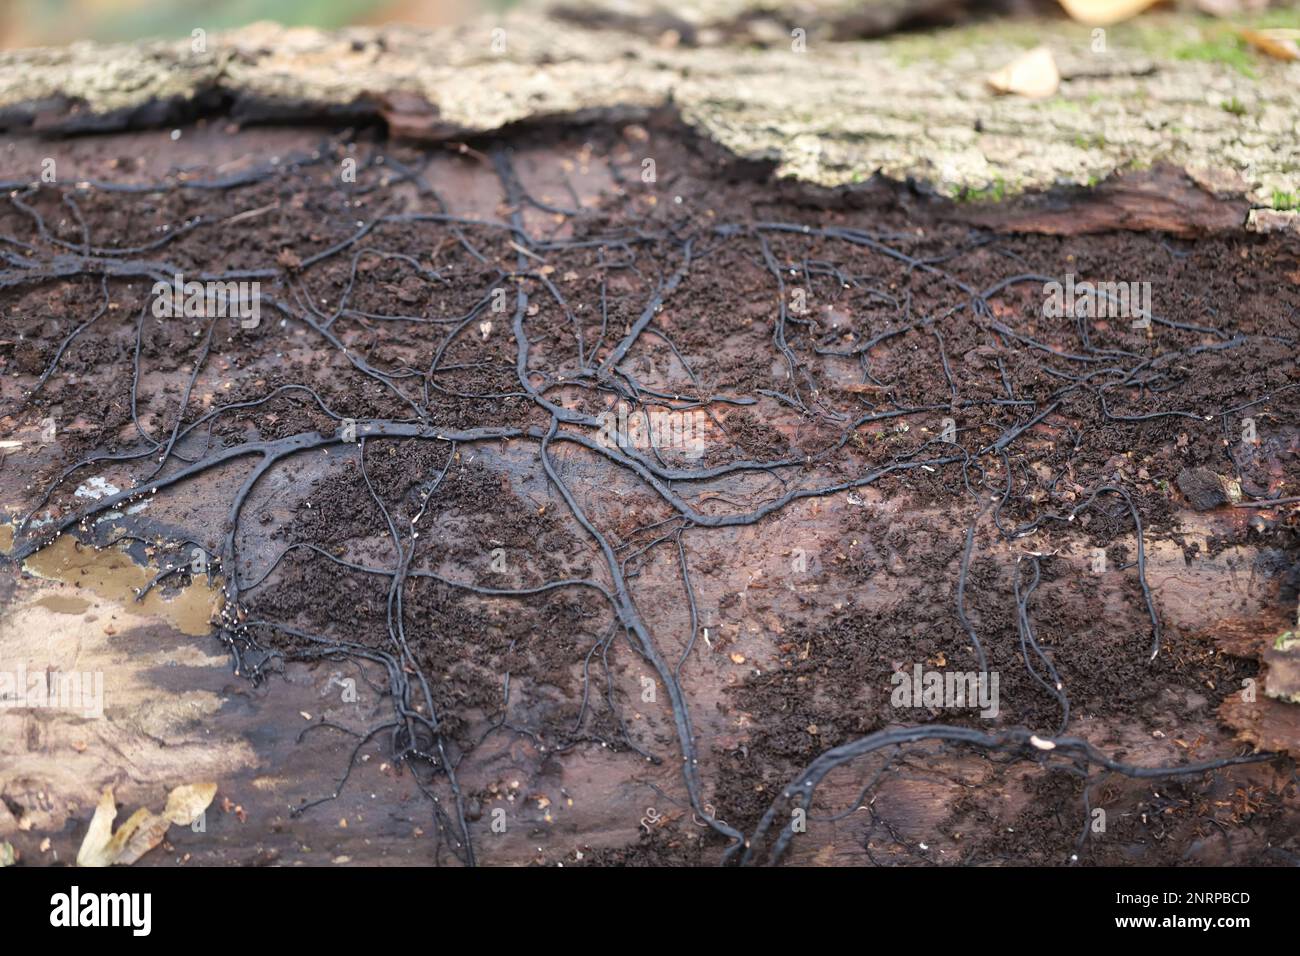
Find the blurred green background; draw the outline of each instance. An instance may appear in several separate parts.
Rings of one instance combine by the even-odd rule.
[[[501,9],[513,5],[514,0],[0,0],[0,48],[63,44],[86,39],[116,41],[147,37],[185,37],[196,27],[214,31],[261,20],[274,20],[283,24],[327,27],[395,22],[429,26],[461,22],[484,10]]]

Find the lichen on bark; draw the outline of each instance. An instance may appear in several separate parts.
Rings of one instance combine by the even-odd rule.
[[[0,124],[9,129],[139,126],[206,99],[292,113],[314,109],[384,114],[404,135],[465,136],[540,117],[627,117],[671,104],[696,131],[743,158],[772,161],[778,174],[831,188],[879,175],[913,181],[950,198],[997,198],[1064,185],[1090,186],[1119,171],[1172,162],[1245,196],[1259,209],[1285,209],[1300,187],[1300,64],[1271,60],[1205,41],[1222,35],[1223,24],[1180,14],[1147,17],[1105,31],[1103,50],[1091,29],[1062,20],[1009,21],[851,41],[820,40],[817,28],[796,41],[702,43],[669,29],[657,38],[601,20],[528,10],[448,29],[354,28],[330,33],[260,24],[208,38],[199,52],[191,39],[0,53]],[[1057,94],[1041,101],[994,95],[984,80],[989,72],[1036,43],[1052,49],[1064,79]]]

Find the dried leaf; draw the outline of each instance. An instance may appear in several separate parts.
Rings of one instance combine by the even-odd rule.
[[[1131,18],[1159,1],[1157,0],[1060,0],[1062,6],[1072,19],[1091,26],[1107,26]]]
[[[1025,53],[989,76],[986,80],[992,88],[1000,93],[1009,93],[1032,98],[1049,97],[1057,91],[1061,78],[1051,51],[1046,46],[1040,46]]]
[[[1300,45],[1296,44],[1300,36],[1300,30],[1281,29],[1254,30],[1243,28],[1238,31],[1242,37],[1255,48],[1274,58],[1290,61],[1300,60]]]
[[[158,816],[146,808],[141,808],[135,812],[114,835],[108,849],[109,864],[129,864],[133,863],[161,842],[169,825],[167,820]]]
[[[105,866],[110,865],[112,860],[106,856],[112,833],[112,825],[117,813],[111,787],[105,787],[77,855],[77,865],[86,867]]]
[[[163,815],[170,823],[180,826],[190,826],[199,815],[211,804],[217,790],[215,782],[179,786],[170,792]]]
[[[211,804],[217,790],[215,782],[179,786],[170,792],[166,807],[161,816],[146,808],[138,809],[114,834],[111,827],[117,813],[111,787],[104,790],[77,857],[77,865],[85,867],[104,867],[116,864],[130,865],[160,844],[172,824],[188,826]]]

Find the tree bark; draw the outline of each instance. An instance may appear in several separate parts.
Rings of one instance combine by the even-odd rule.
[[[1233,223],[1265,230],[1295,228],[1300,151],[1300,65],[1196,39],[1225,36],[1222,22],[1179,14],[1151,15],[1097,32],[1065,20],[1017,20],[843,42],[843,3],[810,3],[802,42],[758,5],[742,0],[708,20],[681,14],[676,29],[658,16],[653,2],[618,6],[646,16],[601,17],[599,4],[570,5],[561,15],[530,10],[449,29],[360,28],[331,32],[257,24],[236,31],[184,39],[0,53],[0,130],[61,133],[174,123],[201,112],[223,112],[238,120],[385,118],[396,135],[455,140],[531,120],[625,120],[670,107],[702,136],[746,160],[772,164],[779,176],[827,187],[851,186],[880,174],[951,198],[994,199],[1097,184],[1119,173],[1135,174],[1163,162],[1186,175],[1206,197],[1240,196]],[[986,84],[986,75],[1040,42],[1052,50],[1063,79],[1057,94],[1042,100],[996,95]],[[1164,228],[1159,217],[1124,214],[1103,221],[1134,219],[1138,228]],[[886,26],[897,3],[867,5]]]

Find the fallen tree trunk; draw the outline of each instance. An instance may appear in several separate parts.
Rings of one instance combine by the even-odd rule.
[[[1300,66],[1240,52],[1220,22],[1177,14],[1152,16],[1097,32],[1061,19],[1008,21],[864,41],[834,42],[833,13],[815,6],[792,40],[781,23],[737,12],[735,22],[770,24],[760,35],[666,29],[656,40],[636,31],[658,23],[651,3],[642,17],[612,21],[591,4],[557,17],[531,10],[448,29],[358,28],[330,33],[265,24],[182,40],[0,53],[0,130],[63,133],[162,125],[212,111],[250,122],[315,118],[347,122],[384,119],[399,136],[447,140],[545,120],[625,119],[672,107],[699,135],[744,160],[770,164],[779,176],[823,186],[849,186],[880,175],[952,198],[997,199],[1066,186],[1088,186],[1163,162],[1186,172],[1205,195],[1240,197],[1226,214],[1258,228],[1295,228],[1296,169],[1300,167]],[[1052,50],[1063,78],[1057,94],[1041,101],[994,94],[986,75],[1035,43]],[[1125,228],[1171,228],[1168,211],[1133,210],[1131,189],[1124,207],[1093,224]]]

